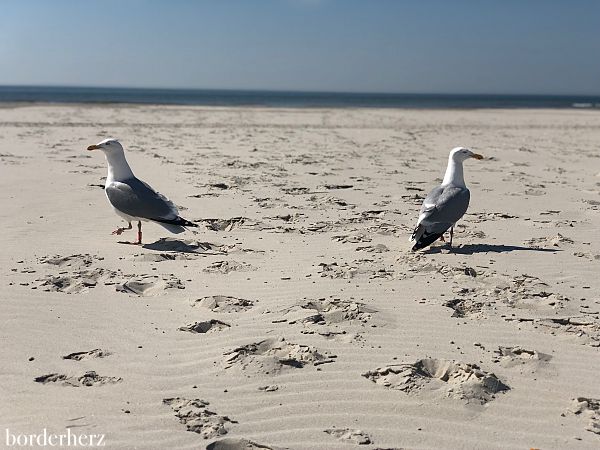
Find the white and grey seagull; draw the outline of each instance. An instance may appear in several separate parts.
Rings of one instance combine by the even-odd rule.
[[[466,212],[469,204],[470,193],[465,184],[463,170],[463,162],[470,158],[481,160],[483,156],[463,147],[456,147],[450,152],[446,171],[442,183],[431,191],[424,200],[417,223],[410,240],[415,243],[411,250],[415,251],[428,246],[440,238],[444,241],[443,234],[450,228],[450,246],[452,246],[453,230],[455,224]]]
[[[139,179],[135,177],[126,159],[122,145],[115,139],[106,139],[97,144],[88,146],[86,150],[101,150],[105,155],[108,165],[108,173],[104,189],[107,197],[116,214],[125,220],[128,224],[127,228],[120,227],[113,231],[112,234],[121,235],[124,231],[132,229],[132,221],[138,221],[138,241],[131,244],[142,245],[142,221],[150,221],[158,224],[175,234],[185,231],[185,227],[198,227],[196,224],[180,217],[176,206],[167,198]]]

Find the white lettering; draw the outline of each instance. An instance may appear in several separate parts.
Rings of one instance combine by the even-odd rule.
[[[85,447],[87,446],[87,442],[88,436],[84,434],[80,434],[82,435],[79,435],[79,445]],[[84,442],[85,439],[85,444]]]
[[[67,446],[77,446],[77,436],[71,433],[71,431],[69,427],[67,430]],[[71,444],[71,437],[73,437],[73,441]]]
[[[50,433],[46,427],[40,433],[34,434],[21,434],[12,432],[7,427],[5,430],[5,448],[14,447],[53,447],[60,446],[61,448],[68,447],[106,447],[105,434],[74,434],[69,427],[66,433],[58,434]]]
[[[8,428],[6,430],[6,445],[9,446],[14,446],[16,442],[16,438],[15,435],[11,434]]]

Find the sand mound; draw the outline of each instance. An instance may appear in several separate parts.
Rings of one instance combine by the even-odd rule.
[[[272,338],[257,342],[245,345],[224,353],[225,358],[225,370],[236,365],[243,370],[248,370],[260,373],[269,374],[276,374],[287,369],[299,369],[310,365],[314,366],[334,362],[335,356],[320,353],[316,348],[305,345],[289,343],[283,338]]]
[[[317,312],[301,320],[317,324],[330,324],[344,322],[358,321],[363,323],[367,323],[371,319],[373,314],[377,312],[375,309],[368,307],[363,303],[335,298],[329,299],[321,298],[314,300],[309,300],[298,305],[304,310],[311,310]]]
[[[211,443],[206,446],[206,450],[258,450],[262,449],[267,450],[275,450],[278,448],[257,443],[253,441],[246,439],[241,438],[241,439],[226,438],[221,440],[215,441]]]
[[[160,276],[138,276],[140,277],[135,277],[116,287],[117,292],[130,293],[140,296],[153,296],[158,295],[168,290],[177,289],[185,289],[185,287],[179,279],[172,276],[158,277]]]
[[[195,322],[195,323],[180,327],[179,330],[194,333],[200,333],[202,334],[212,332],[220,331],[229,328],[231,325],[221,321],[214,319],[209,320],[201,322]]]
[[[163,403],[170,406],[181,423],[185,425],[188,431],[194,432],[199,434],[206,439],[226,434],[228,431],[225,426],[229,423],[237,423],[226,416],[222,416],[207,409],[209,402],[198,399],[191,400],[179,397],[163,399]]]
[[[100,376],[94,371],[89,371],[84,373],[84,375],[78,377],[55,373],[44,375],[34,378],[35,382],[43,384],[54,383],[58,383],[64,386],[78,387],[83,386],[89,387],[97,385],[120,383],[123,379],[119,377]]]
[[[62,357],[62,359],[66,359],[80,361],[85,359],[98,358],[103,358],[111,355],[111,353],[104,350],[98,349],[92,349],[94,350],[78,352],[71,353]]]
[[[571,406],[567,410],[568,413],[588,418],[588,423],[585,430],[587,430],[600,435],[600,399],[580,397],[573,399]]]
[[[215,312],[228,313],[247,311],[253,307],[255,302],[250,300],[229,296],[215,295],[213,296],[208,296],[192,301],[192,306],[199,306],[207,308]]]
[[[443,390],[446,397],[455,398],[483,404],[493,399],[496,393],[508,391],[509,387],[497,378],[494,374],[483,371],[475,364],[458,363],[453,361],[433,359],[422,359],[413,364],[400,364],[377,369],[361,374],[367,379],[391,389],[400,390],[408,393],[417,392],[426,387],[432,390]]]

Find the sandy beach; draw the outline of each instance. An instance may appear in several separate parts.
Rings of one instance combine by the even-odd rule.
[[[278,448],[303,449],[390,448],[423,449],[439,448],[590,449],[600,446],[600,110],[450,110],[230,108],[190,106],[67,105],[0,106],[1,271],[0,312],[0,448],[6,447],[7,434],[71,433],[104,435],[106,449]],[[125,224],[112,212],[102,189],[107,165],[101,152],[86,152],[86,147],[108,137],[120,138],[135,174],[178,204],[182,215],[200,226],[175,236],[155,224],[144,224],[144,246],[118,244],[135,238],[133,231],[115,237],[110,231]],[[411,252],[409,240],[424,195],[442,179],[450,148],[464,145],[486,157],[465,162],[465,180],[472,193],[469,210],[455,230],[453,250],[440,243],[425,251]]]

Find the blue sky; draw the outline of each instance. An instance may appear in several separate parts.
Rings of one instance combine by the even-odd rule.
[[[20,84],[196,88],[210,88],[423,93],[475,93],[600,94],[600,1],[590,0],[424,0],[414,1],[392,0],[164,0],[69,0],[2,0],[0,16],[0,84]]]

